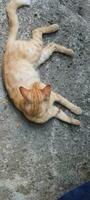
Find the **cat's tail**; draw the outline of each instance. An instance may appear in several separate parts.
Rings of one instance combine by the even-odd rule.
[[[17,14],[16,16],[16,12],[17,8],[18,8],[25,5],[28,6],[30,5],[30,1],[32,0],[12,0],[8,3],[7,7],[6,11],[7,9],[7,11],[9,22],[9,34],[8,41],[12,41],[16,39],[17,34],[19,26]]]

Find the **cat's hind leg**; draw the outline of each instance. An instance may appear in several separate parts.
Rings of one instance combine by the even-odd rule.
[[[53,42],[51,43],[49,43],[46,48],[46,49],[48,52],[48,54],[49,52],[51,56],[51,53],[56,52],[62,53],[67,55],[72,56],[74,55],[74,51],[72,49],[64,47],[65,46],[57,44]]]
[[[33,39],[37,39],[35,40],[40,39],[42,40],[42,38],[43,34],[47,33],[51,33],[57,31],[58,31],[59,27],[58,24],[55,24],[51,25],[43,27],[38,28],[32,31],[32,35]]]
[[[49,59],[49,58],[53,53],[54,52],[58,52],[63,53],[67,55],[72,56],[74,55],[74,53],[72,49],[69,49],[63,46],[59,45],[55,43],[49,43],[47,46],[42,49],[41,57],[40,58],[38,62],[38,66],[42,64],[47,60]]]

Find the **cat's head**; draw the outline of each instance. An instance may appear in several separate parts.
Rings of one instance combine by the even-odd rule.
[[[51,86],[50,84],[46,85],[43,89],[40,88],[40,84],[39,83],[35,83],[33,84],[31,89],[27,89],[23,87],[18,88],[20,89],[20,92],[24,99],[24,111],[28,116],[33,117],[37,117],[41,116],[47,112],[48,108],[49,101],[51,92]]]

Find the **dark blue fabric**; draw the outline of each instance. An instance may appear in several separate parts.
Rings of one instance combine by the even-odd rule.
[[[60,198],[57,200],[90,200],[90,181],[87,182],[72,190],[64,195]]]

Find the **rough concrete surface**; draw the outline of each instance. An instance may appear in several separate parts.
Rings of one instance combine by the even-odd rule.
[[[7,0],[0,0],[0,21],[1,25],[0,38],[0,200],[55,200],[66,191],[90,179],[90,103],[90,90],[89,92],[90,80],[90,0],[32,0],[31,8],[23,8],[18,11],[20,26],[18,37],[25,39],[31,37],[31,32],[35,27],[51,23],[58,23],[60,26],[60,30],[56,33],[50,35],[44,36],[44,42],[54,41],[58,43],[61,43],[68,47],[72,47],[75,51],[75,55],[73,59],[61,54],[54,54],[40,69],[41,78],[46,82],[50,82],[52,85],[54,90],[59,92],[66,97],[81,107],[83,111],[83,115],[76,117],[82,121],[80,127],[69,125],[55,119],[50,120],[48,123],[41,125],[34,124],[25,119],[24,117],[12,104],[3,85],[2,76],[2,59],[6,41],[8,34],[8,25],[5,11]]]

